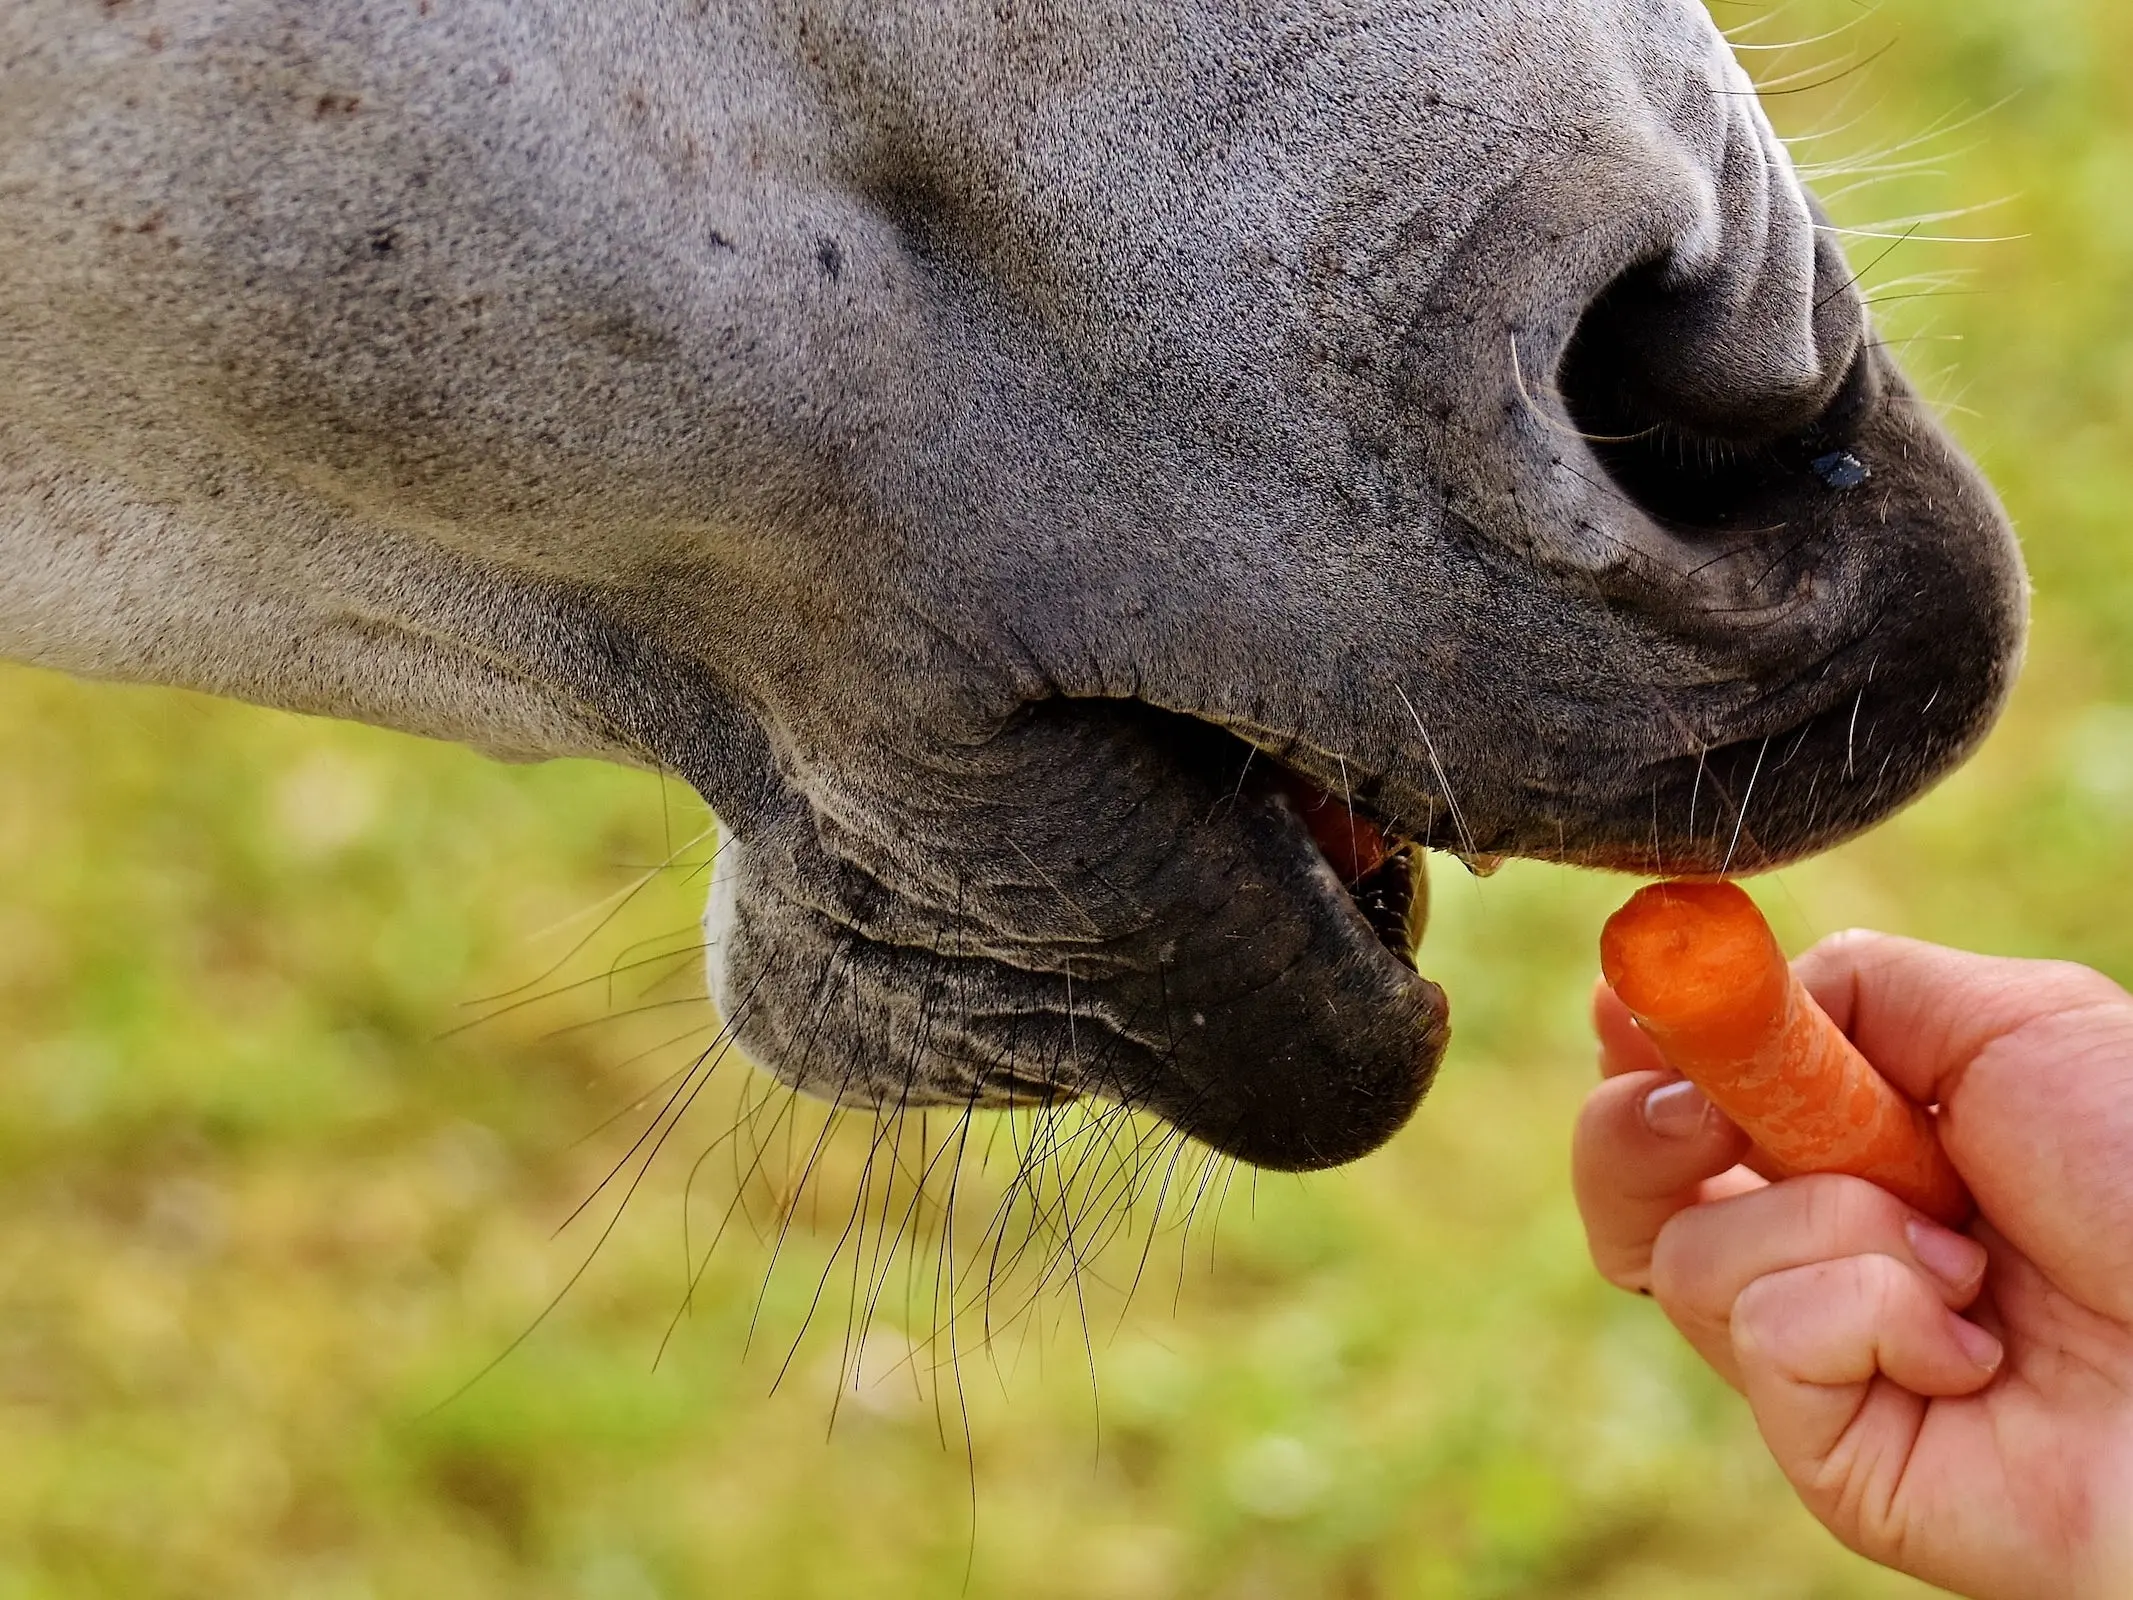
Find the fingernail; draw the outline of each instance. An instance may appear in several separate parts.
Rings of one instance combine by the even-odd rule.
[[[1972,1239],[1915,1216],[1906,1222],[1907,1239],[1919,1264],[1957,1293],[1966,1293],[1975,1286],[1985,1269],[1987,1257],[1984,1247]]]
[[[1642,1102],[1642,1114],[1647,1127],[1662,1139],[1683,1140],[1696,1136],[1705,1127],[1710,1106],[1704,1095],[1692,1082],[1677,1081],[1653,1090]]]
[[[1955,1336],[1965,1355],[1979,1368],[1988,1373],[1996,1371],[2004,1358],[2004,1348],[1999,1340],[1985,1329],[1963,1318],[1954,1317]]]

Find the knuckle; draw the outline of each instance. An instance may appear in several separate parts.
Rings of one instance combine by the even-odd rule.
[[[1801,954],[1796,964],[1807,970],[1831,974],[1856,973],[1870,969],[1893,958],[1904,941],[1877,929],[1855,927],[1834,933],[1818,941]]]
[[[1774,1341],[1790,1320],[1789,1310],[1801,1286],[1787,1274],[1772,1274],[1754,1280],[1741,1288],[1728,1309],[1728,1334],[1737,1356],[1745,1362]]]
[[[1890,1256],[1874,1253],[1851,1258],[1849,1273],[1855,1294],[1871,1320],[1877,1324],[1886,1322],[1906,1309],[1916,1296],[1917,1280],[1911,1270]]]
[[[1880,946],[1888,942],[1891,936],[1874,929],[1863,927],[1851,927],[1831,934],[1811,948],[1816,953],[1855,955]]]
[[[1744,1286],[1736,1297],[1732,1308],[1733,1320],[1736,1327],[1757,1325],[1772,1306],[1784,1297],[1788,1291],[1788,1285],[1780,1281],[1780,1275],[1767,1275],[1753,1280]]]

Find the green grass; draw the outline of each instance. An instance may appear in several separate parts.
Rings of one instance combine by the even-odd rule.
[[[685,1061],[672,1037],[706,1022],[687,954],[601,982],[609,962],[682,951],[701,876],[665,873],[575,956],[581,913],[703,826],[701,810],[651,777],[579,764],[511,770],[453,749],[155,691],[93,687],[10,668],[0,686],[0,1596],[934,1596],[1867,1597],[1921,1592],[1840,1552],[1792,1504],[1739,1405],[1686,1357],[1653,1311],[1591,1278],[1566,1189],[1565,1136],[1591,1067],[1579,1019],[1595,930],[1619,883],[1518,865],[1484,884],[1444,868],[1424,966],[1454,993],[1459,1033],[1441,1085],[1412,1129],[1367,1163],[1308,1180],[1215,1176],[1187,1232],[1184,1166],[1133,1303],[1134,1237],[1099,1254],[1080,1300],[1057,1285],[1017,1318],[1046,1246],[1006,1274],[987,1351],[970,1255],[1012,1168],[1006,1141],[957,1197],[962,1407],[934,1327],[941,1210],[915,1213],[927,1243],[879,1268],[866,1234],[856,1318],[845,1226],[875,1129],[841,1124],[790,1206],[820,1122],[724,1069],[584,1275],[514,1350],[588,1254],[616,1191],[559,1233],[644,1120],[601,1124]],[[2133,14],[2100,0],[1892,0],[1854,38],[1897,45],[1855,78],[1777,101],[1790,132],[1852,123],[1813,154],[1856,153],[1982,111],[1932,146],[1946,161],[1837,204],[1851,221],[2009,199],[1935,232],[2014,237],[1992,245],[1908,241],[1873,269],[1873,282],[1960,269],[1963,293],[1889,302],[1885,314],[2023,525],[2039,591],[2034,659],[2012,715],[1977,763],[1877,835],[1766,885],[1788,942],[1859,921],[2001,952],[2069,956],[2133,978],[2133,924],[2115,903],[2133,854]],[[685,1257],[739,1200],[684,1319]],[[1835,0],[1790,11],[1774,29],[1806,34],[1861,13]],[[596,980],[453,1033],[567,955],[531,993]],[[852,1323],[867,1332],[859,1382],[832,1408]],[[686,1162],[738,1123],[684,1197]],[[809,1336],[771,1392],[830,1263]]]

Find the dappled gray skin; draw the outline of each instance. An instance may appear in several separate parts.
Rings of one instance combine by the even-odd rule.
[[[1418,842],[1647,871],[1765,867],[1833,843],[1885,815],[1962,758],[1998,710],[2020,646],[2023,579],[1999,509],[1869,337],[1851,279],[1709,21],[1683,0],[1477,0],[1194,7],[1138,0],[673,0],[12,0],[0,27],[0,652],[94,676],[164,681],[466,741],[514,758],[584,753],[670,766],[700,788],[725,827],[711,916],[713,986],[746,1049],[795,1085],[884,1106],[1093,1093],[1148,1106],[1221,1148],[1273,1166],[1324,1166],[1373,1149],[1413,1111],[1445,1046],[1445,1000],[1379,939],[1268,776],[1280,761]]]

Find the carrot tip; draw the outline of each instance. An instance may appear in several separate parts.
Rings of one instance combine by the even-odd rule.
[[[1609,919],[1601,937],[1602,972],[1615,992],[1642,1021],[1686,1024],[1740,1007],[1752,992],[1767,1003],[1770,972],[1783,965],[1783,958],[1756,904],[1735,884],[1724,882],[1673,881],[1647,886]]]

